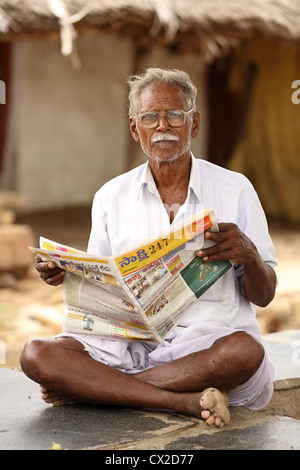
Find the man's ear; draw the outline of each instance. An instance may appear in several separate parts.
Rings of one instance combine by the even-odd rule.
[[[193,122],[192,126],[191,135],[193,138],[197,137],[200,127],[200,114],[197,110],[193,115]]]
[[[136,121],[132,118],[129,118],[129,124],[131,133],[133,137],[136,142],[140,142],[140,139],[138,130],[136,125]]]

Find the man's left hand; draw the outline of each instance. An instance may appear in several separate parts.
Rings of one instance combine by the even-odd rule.
[[[219,232],[205,231],[204,237],[217,243],[215,245],[208,248],[196,251],[196,255],[204,258],[204,260],[208,262],[213,261],[230,259],[233,263],[246,264],[254,260],[258,253],[256,247],[248,237],[240,230],[236,224],[230,223],[219,223]]]
[[[274,298],[276,285],[276,275],[274,271],[261,257],[254,243],[233,223],[219,223],[219,232],[206,231],[204,237],[217,243],[214,246],[196,251],[195,255],[203,257],[204,261],[208,262],[212,261],[229,260],[234,263],[243,265],[245,297],[251,302],[264,308]]]

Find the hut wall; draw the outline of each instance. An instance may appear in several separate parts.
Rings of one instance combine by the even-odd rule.
[[[237,54],[235,67],[232,72],[231,85],[246,105],[244,131],[239,143],[228,164],[228,168],[244,173],[251,181],[257,191],[268,217],[281,218],[296,223],[300,222],[300,209],[299,205],[300,197],[300,137],[300,104],[293,103],[292,98],[293,91],[291,83],[300,78],[300,50],[297,44],[257,39],[245,44]],[[252,80],[249,86],[249,69],[254,70]]]
[[[90,204],[95,191],[111,178],[145,161],[145,157],[140,152],[139,145],[134,143],[129,131],[127,112],[127,87],[126,80],[129,75],[150,66],[183,68],[191,74],[199,89],[199,107],[202,117],[201,136],[193,140],[193,151],[197,157],[205,157],[205,135],[206,131],[205,118],[206,113],[204,72],[202,63],[193,56],[176,56],[156,48],[138,60],[138,70],[133,70],[136,61],[134,57],[134,46],[131,41],[112,36],[78,37],[77,46],[82,65],[81,69],[75,71],[68,60],[61,55],[59,40],[20,41],[14,44],[14,138],[8,162],[14,161],[13,171],[7,161],[7,165],[13,173],[14,189],[26,196],[30,202],[26,210],[46,209],[58,207]]]
[[[127,140],[126,105],[126,89],[125,78],[129,71],[130,55],[126,41],[119,42],[114,38],[89,39],[83,38],[78,43],[82,64],[81,70],[74,71],[70,64],[60,53],[60,41],[43,40],[36,42],[24,42],[15,44],[17,67],[15,77],[17,84],[17,121],[15,183],[16,189],[29,198],[31,208],[43,208],[82,204],[90,200],[95,191],[108,179],[122,171],[122,161]]]

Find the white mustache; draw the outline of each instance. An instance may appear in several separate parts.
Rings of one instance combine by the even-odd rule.
[[[151,142],[152,144],[157,142],[164,141],[179,141],[179,137],[168,133],[164,133],[166,134],[159,134],[152,137]]]

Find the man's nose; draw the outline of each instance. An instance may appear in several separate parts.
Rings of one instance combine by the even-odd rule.
[[[157,126],[157,129],[164,130],[170,129],[170,126],[167,120],[166,116],[160,116],[159,119]]]

